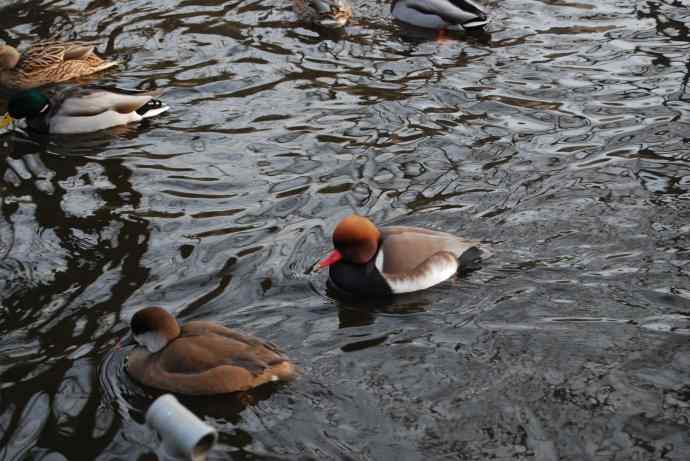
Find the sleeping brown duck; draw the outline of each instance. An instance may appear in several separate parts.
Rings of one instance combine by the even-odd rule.
[[[127,355],[126,369],[135,380],[150,387],[185,395],[206,395],[221,394],[247,390],[269,382],[292,380],[296,375],[296,367],[272,344],[215,323],[206,321],[192,321],[180,326],[172,315],[161,307],[149,307],[136,312],[131,321],[131,332],[139,346]]]

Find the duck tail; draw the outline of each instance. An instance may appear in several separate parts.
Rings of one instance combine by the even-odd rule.
[[[88,67],[88,72],[91,73],[99,72],[106,69],[119,65],[121,63],[118,61],[108,61],[101,58],[92,52],[86,56],[85,56],[83,60],[77,60],[77,62],[85,63]]]
[[[479,3],[474,0],[448,0],[452,5],[460,14],[453,20],[448,22],[452,23],[458,30],[463,29],[477,29],[482,28],[488,24],[489,20],[489,16]],[[466,20],[463,22],[458,20],[464,16]]]
[[[290,381],[296,378],[299,374],[299,369],[292,363],[287,360],[283,360],[280,364],[271,366],[268,371],[272,376],[270,380],[273,381],[279,380],[286,381]]]
[[[489,20],[487,17],[478,17],[478,18],[467,22],[462,24],[463,29],[475,29],[482,28],[488,24]]]
[[[148,118],[156,116],[160,114],[169,110],[169,106],[166,105],[161,101],[157,99],[152,99],[135,111],[143,118]]]

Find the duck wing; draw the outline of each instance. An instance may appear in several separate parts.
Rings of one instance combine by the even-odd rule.
[[[76,60],[85,59],[92,54],[96,44],[95,42],[75,41],[71,42],[51,41],[40,41],[33,44],[28,48],[22,52],[20,59],[17,64],[17,68],[19,68],[26,72],[29,72],[35,69],[43,69],[61,64],[67,60]]]
[[[429,257],[416,267],[410,270],[402,272],[390,273],[382,272],[382,275],[391,288],[392,292],[397,294],[406,293],[427,289],[450,278],[457,272],[458,266],[458,260],[454,253],[446,251],[441,251]]]
[[[94,54],[96,43],[84,42],[71,42],[66,44],[63,56],[63,60],[83,60],[88,59],[88,57]]]
[[[192,395],[208,395],[228,393],[245,390],[270,382],[281,380],[291,380],[296,376],[297,370],[288,360],[269,367],[260,361],[255,360],[252,356],[240,355],[231,360],[222,360],[215,351],[213,342],[196,341],[189,343],[194,337],[176,339],[159,353],[152,354],[142,347],[133,349],[127,356],[127,372],[135,379],[144,385],[177,393]]]
[[[185,335],[197,335],[212,334],[222,336],[235,341],[241,342],[253,347],[258,348],[262,347],[275,354],[282,354],[282,351],[273,343],[259,339],[251,335],[234,330],[214,322],[204,321],[192,321],[182,325],[182,333]]]
[[[253,376],[258,376],[270,367],[270,363],[266,360],[272,358],[255,347],[248,346],[244,343],[215,335],[205,335],[201,336],[182,336],[171,342],[161,353],[159,362],[162,369],[167,373],[180,374],[199,374],[223,366],[230,366],[243,369]]]
[[[420,11],[421,13],[439,16],[448,23],[461,25],[465,23],[479,19],[486,19],[486,13],[476,4],[469,0],[406,0],[406,4],[410,8]]]
[[[59,96],[55,110],[55,115],[66,116],[93,116],[108,111],[114,111],[123,114],[132,113],[160,94],[160,91],[135,91],[93,86],[93,87],[76,88]]]
[[[482,7],[473,1],[469,0],[447,0],[457,8],[466,12],[480,16],[485,16],[486,14]]]
[[[426,261],[437,253],[446,252],[454,255],[456,259],[461,257],[468,250],[479,247],[479,242],[474,240],[467,240],[448,233],[421,228],[402,226],[390,226],[381,228],[382,241],[381,248],[377,256],[376,265],[380,272],[388,274],[406,274],[416,270]]]

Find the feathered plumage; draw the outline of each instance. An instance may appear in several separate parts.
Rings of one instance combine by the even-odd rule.
[[[488,22],[488,15],[480,6],[471,0],[394,0],[391,6],[393,17],[405,23],[424,28],[433,29],[464,30],[484,27]]]
[[[28,125],[32,130],[45,133],[66,134],[91,132],[139,121],[166,112],[170,108],[154,97],[161,93],[157,91],[136,91],[92,86],[72,88],[58,93],[50,98],[35,89],[20,92],[11,98],[8,105],[8,113],[0,124],[1,128],[13,119],[26,119]]]
[[[34,44],[20,54],[14,47],[7,45],[0,46],[0,84],[11,89],[27,89],[64,81],[98,72],[117,65],[118,61],[106,61],[97,56],[94,51],[95,43],[82,41],[63,42],[59,41],[41,41]]]
[[[461,264],[468,264],[480,256],[481,250],[478,241],[466,240],[451,234],[423,228],[402,226],[377,227],[366,218],[356,215],[352,215],[343,219],[336,227],[333,234],[334,250],[325,259],[320,262],[318,268],[330,267],[330,282],[339,289],[356,296],[380,296],[424,290],[444,281],[453,276]]]
[[[293,0],[293,7],[300,20],[308,24],[326,27],[335,28],[344,27],[352,16],[352,7],[347,0]]]
[[[269,382],[288,381],[297,375],[296,367],[272,344],[212,322],[202,321],[192,321],[180,326],[171,314],[159,307],[148,307],[137,312],[131,320],[132,335],[140,346],[128,353],[126,369],[134,379],[147,386],[182,394],[195,395],[213,395],[247,390]]]

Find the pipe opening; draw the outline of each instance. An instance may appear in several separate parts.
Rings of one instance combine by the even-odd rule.
[[[208,433],[200,439],[194,447],[192,451],[192,459],[195,461],[200,461],[204,460],[207,453],[213,446],[216,440],[216,433]]]

